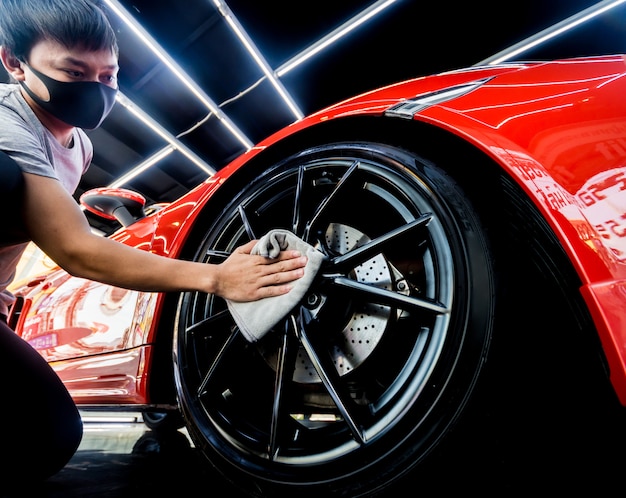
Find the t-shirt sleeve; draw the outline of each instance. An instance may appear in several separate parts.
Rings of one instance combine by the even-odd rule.
[[[16,113],[8,109],[0,107],[0,150],[4,151],[16,161],[24,172],[35,174],[52,178],[58,178],[48,159],[41,141],[31,127]]]

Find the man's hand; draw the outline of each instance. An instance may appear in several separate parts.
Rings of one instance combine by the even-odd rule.
[[[308,259],[298,251],[289,250],[281,252],[277,258],[272,259],[250,254],[257,241],[253,240],[239,247],[222,263],[216,266],[215,294],[227,299],[240,302],[257,300],[263,298],[281,295],[287,293],[292,287],[290,283],[302,277]]]

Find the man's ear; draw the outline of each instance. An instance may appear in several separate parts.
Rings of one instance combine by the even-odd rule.
[[[2,46],[0,48],[0,58],[4,67],[11,77],[13,79],[16,81],[24,81],[24,72],[21,63],[17,57],[9,50],[6,47]]]

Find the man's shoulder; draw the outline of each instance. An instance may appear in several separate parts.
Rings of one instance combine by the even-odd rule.
[[[22,96],[19,85],[18,84],[0,84],[0,127],[2,130],[11,129],[15,134],[19,128],[31,130],[37,129],[39,123],[35,115]]]
[[[5,98],[15,98],[19,92],[19,85],[12,83],[0,83],[0,97],[4,99]]]
[[[7,110],[14,113],[19,111],[22,107],[19,86],[15,84],[3,83],[5,84],[0,84],[0,112],[6,113]]]

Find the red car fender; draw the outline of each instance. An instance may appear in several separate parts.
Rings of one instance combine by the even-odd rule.
[[[497,161],[523,188],[551,226],[571,260],[582,281],[581,293],[590,310],[609,364],[611,381],[621,402],[626,405],[626,322],[622,305],[626,291],[626,189],[626,106],[624,100],[626,66],[622,57],[598,58],[598,71],[580,75],[580,80],[559,82],[558,74],[551,78],[546,74],[546,85],[552,88],[540,98],[530,99],[512,123],[509,113],[502,108],[480,109],[479,101],[489,101],[480,92],[489,90],[489,82],[474,93],[425,111],[414,118],[446,129],[470,142]],[[495,84],[506,88],[508,79],[515,79],[518,75],[506,75]],[[540,127],[536,125],[538,112],[544,118]],[[546,70],[553,72],[555,66],[549,65]],[[575,171],[564,166],[576,165]]]
[[[619,244],[607,244],[610,240],[586,214],[575,199],[586,195],[584,187],[573,195],[564,188],[551,173],[524,150],[512,143],[503,144],[502,139],[492,140],[487,134],[479,133],[475,127],[469,133],[462,131],[462,127],[454,129],[446,126],[451,131],[471,142],[497,161],[521,185],[551,226],[569,257],[583,282],[580,291],[589,309],[600,339],[609,366],[611,382],[621,403],[626,405],[626,317],[623,311],[623,303],[626,298],[626,255],[621,249],[624,244],[624,232],[620,231],[613,237],[618,239]],[[608,189],[619,190],[625,198],[626,166],[605,173],[609,178],[608,182],[599,181]],[[598,218],[598,212],[594,215],[596,219],[616,220],[624,216],[626,210],[616,211],[607,205],[601,212],[606,214],[606,218]],[[423,119],[439,126],[444,126],[442,121]],[[595,144],[588,144],[590,148],[602,143],[602,138]]]

